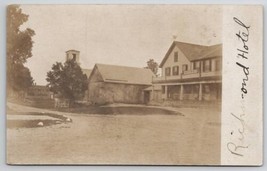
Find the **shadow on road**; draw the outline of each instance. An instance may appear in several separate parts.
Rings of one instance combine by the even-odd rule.
[[[179,112],[166,109],[150,107],[136,106],[121,106],[117,107],[103,106],[91,106],[89,107],[73,108],[65,109],[61,109],[62,111],[74,113],[89,114],[93,114],[118,115],[130,115],[128,114],[135,115],[182,115],[180,116],[184,115]]]

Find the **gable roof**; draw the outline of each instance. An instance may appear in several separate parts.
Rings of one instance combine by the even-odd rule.
[[[104,82],[118,83],[129,84],[147,85],[151,85],[152,83],[152,77],[155,76],[151,70],[149,69],[133,67],[123,66],[112,65],[102,64],[95,64],[94,70],[97,68],[102,77]]]
[[[172,52],[173,48],[177,46],[184,54],[188,59],[190,61],[194,61],[208,58],[215,57],[221,57],[222,55],[222,44],[220,44],[209,46],[199,45],[195,44],[187,43],[182,42],[174,41],[167,52],[160,65],[158,66],[161,68],[163,66],[167,59],[170,53]]]
[[[82,69],[83,73],[86,74],[87,78],[89,78],[91,74],[92,70],[93,69]]]

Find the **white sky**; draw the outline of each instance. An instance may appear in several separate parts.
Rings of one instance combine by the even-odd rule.
[[[72,49],[81,51],[80,60],[82,68],[93,68],[95,63],[99,63],[141,67],[146,66],[147,59],[154,58],[159,64],[173,41],[173,35],[177,36],[176,41],[180,41],[206,45],[221,43],[222,11],[219,6],[181,5],[137,5],[133,6],[121,5],[28,5],[21,5],[23,13],[29,14],[29,20],[21,28],[23,29],[28,27],[34,30],[36,34],[33,38],[34,42],[33,51],[33,57],[29,59],[26,65],[30,68],[33,77],[36,83],[42,85],[47,84],[46,79],[46,73],[50,70],[52,65],[57,61],[64,62],[65,58],[65,51]]]

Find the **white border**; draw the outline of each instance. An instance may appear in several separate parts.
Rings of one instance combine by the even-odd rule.
[[[1,89],[0,103],[1,107],[0,108],[1,112],[0,119],[1,130],[0,134],[2,138],[2,141],[0,141],[1,154],[0,159],[1,159],[0,170],[29,170],[27,171],[36,170],[49,170],[53,171],[62,170],[86,170],[90,169],[95,170],[134,170],[177,170],[175,169],[184,170],[211,170],[215,169],[214,167],[194,167],[186,166],[188,167],[174,166],[136,166],[132,167],[128,166],[29,166],[9,166],[5,164],[5,140],[4,138],[6,134],[5,126],[5,78],[6,80],[5,72],[6,68],[5,63],[6,62],[5,57],[5,18],[6,5],[11,4],[262,4],[266,8],[267,1],[263,0],[235,0],[237,1],[229,0],[190,0],[127,0],[96,0],[92,1],[82,0],[0,0],[0,37],[0,51],[1,55],[0,69],[1,73],[0,82],[0,91]],[[262,170],[266,170],[267,166],[264,165],[263,167],[252,167],[233,168],[239,170],[255,170],[253,169]],[[216,167],[216,169],[229,170],[229,167]],[[266,15],[264,15],[264,28],[266,28]],[[264,65],[267,66],[267,62],[264,59]],[[263,49],[267,49],[266,45],[265,43]],[[264,136],[264,142],[266,142],[266,136]],[[266,91],[264,89],[264,96],[266,95]],[[266,37],[266,34],[264,34],[264,41]],[[266,73],[266,69],[264,67],[264,73]],[[266,154],[266,151],[264,147],[264,154]],[[264,106],[267,105],[264,100]],[[264,157],[264,164],[266,161]],[[264,80],[264,86],[266,83]],[[266,121],[265,118],[264,116],[264,121]]]

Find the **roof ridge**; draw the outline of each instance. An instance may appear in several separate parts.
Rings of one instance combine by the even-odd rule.
[[[108,66],[121,67],[132,68],[137,69],[141,69],[149,70],[151,69],[147,68],[142,67],[144,68],[140,67],[129,66],[121,65],[107,64],[99,63],[95,63],[95,65],[103,65]]]
[[[118,83],[131,84],[150,85],[152,82],[152,78],[154,75],[154,74],[150,69],[134,67],[124,66],[113,65],[96,63],[94,69],[95,70],[97,69],[102,78],[104,82],[109,82]]]
[[[208,47],[208,45],[204,45],[191,43],[186,42],[174,41],[175,43],[188,44],[188,45],[201,46]]]
[[[173,42],[178,43],[186,44],[199,46],[210,47],[220,45],[222,45],[222,43],[219,43],[211,45],[204,45],[192,43],[187,42],[175,41]]]
[[[210,45],[209,47],[215,46],[222,45],[222,43],[217,43],[219,44]]]
[[[207,52],[206,54],[202,55],[203,56],[209,56],[207,55],[211,54],[219,48],[221,47],[216,47],[216,48]],[[214,44],[214,46],[215,46],[215,45]],[[210,45],[210,47],[211,47],[211,46]]]
[[[79,52],[81,52],[79,50],[71,49],[68,50],[64,52],[74,51]]]

